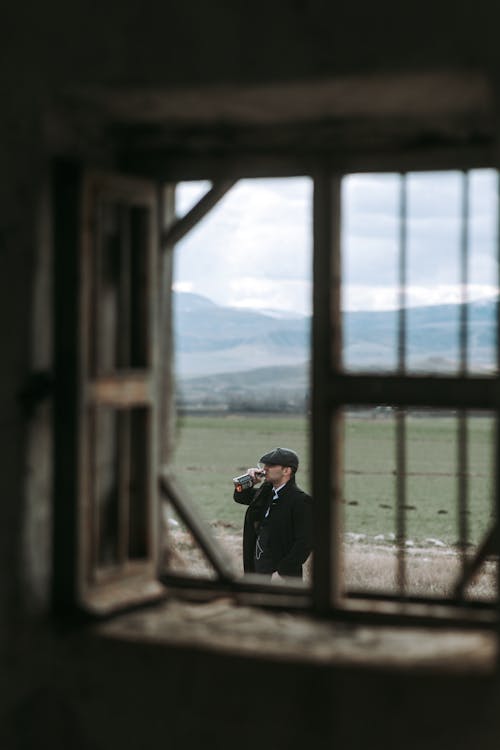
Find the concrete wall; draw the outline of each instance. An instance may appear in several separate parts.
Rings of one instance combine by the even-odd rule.
[[[31,748],[37,744],[57,748],[152,747],[163,741],[171,747],[252,747],[295,748],[309,742],[315,746],[357,747],[373,738],[373,745],[401,747],[401,734],[412,739],[406,747],[496,747],[498,689],[490,681],[408,680],[402,675],[381,678],[355,673],[214,658],[199,652],[164,650],[160,657],[145,647],[96,642],[84,634],[66,636],[51,629],[46,620],[50,574],[51,456],[50,401],[31,412],[21,397],[33,370],[51,368],[51,272],[49,202],[46,188],[51,154],[60,151],[107,159],[92,118],[69,136],[53,114],[67,93],[102,85],[128,89],[160,88],[166,96],[187,87],[326,80],[342,75],[438,70],[472,70],[483,74],[492,87],[495,108],[500,49],[496,37],[500,12],[494,2],[428,4],[420,2],[345,3],[320,0],[161,3],[148,1],[96,2],[25,2],[4,8],[0,31],[2,115],[0,125],[0,445],[2,486],[0,496],[0,630],[5,668],[0,676],[5,733],[3,748]]]

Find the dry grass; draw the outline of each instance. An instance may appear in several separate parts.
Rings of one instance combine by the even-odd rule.
[[[407,550],[406,564],[407,592],[419,596],[446,597],[451,595],[461,569],[460,557],[453,548],[446,547],[440,549],[420,548]],[[374,592],[397,592],[397,552],[395,547],[380,547],[353,543],[345,544],[344,569],[346,588],[353,590],[366,590]],[[496,565],[488,561],[467,589],[467,597],[475,599],[491,599],[495,596]]]
[[[397,593],[397,549],[393,546],[372,544],[349,541],[344,543],[343,567],[346,590]],[[418,548],[407,549],[407,592],[413,595],[439,597],[449,596],[460,572],[460,557],[452,547],[432,548]],[[170,526],[169,537],[171,542],[170,553],[165,555],[166,566],[169,570],[202,577],[214,577],[213,571],[189,533],[179,525]],[[237,573],[242,574],[241,550],[242,546],[241,534],[232,528],[218,524],[213,524],[214,535]],[[495,594],[496,564],[488,560],[467,590],[467,596],[474,599],[492,599]],[[305,564],[305,583],[311,580],[311,560]]]

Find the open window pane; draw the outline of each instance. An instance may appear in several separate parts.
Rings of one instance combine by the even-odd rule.
[[[93,458],[93,473],[94,495],[91,505],[94,509],[94,523],[96,567],[119,566],[121,556],[120,551],[120,475],[123,470],[120,446],[120,425],[119,412],[106,408],[95,413],[93,421],[94,428],[92,432]]]
[[[131,604],[156,599],[164,593],[157,579],[156,513],[158,490],[158,439],[159,413],[156,392],[159,362],[151,345],[157,335],[157,265],[159,242],[157,214],[158,190],[151,182],[109,173],[88,171],[63,161],[54,170],[54,200],[56,223],[54,250],[55,281],[54,296],[59,306],[55,334],[55,369],[58,386],[55,404],[55,474],[58,478],[55,494],[54,569],[54,601],[68,610],[74,607],[96,613],[113,612]],[[68,529],[76,536],[67,541]]]
[[[151,417],[149,410],[142,408],[137,408],[130,411],[128,415],[130,435],[130,453],[128,459],[128,473],[129,477],[128,494],[128,515],[129,519],[128,528],[128,557],[132,560],[148,558],[148,550],[152,547],[150,517],[152,504],[150,499],[153,491],[152,483],[157,479],[151,476],[149,464],[151,452],[153,448],[150,441],[151,431],[150,421]]]
[[[241,180],[176,247],[174,266],[174,329],[178,422],[174,467],[179,480],[186,486],[201,515],[233,561],[236,570],[242,570],[242,536],[245,507],[234,502],[232,478],[255,466],[261,456],[276,446],[290,447],[301,456],[297,482],[308,491],[308,427],[311,301],[311,180],[303,178],[288,180]],[[176,195],[182,214],[197,188],[196,183],[179,184]]]
[[[94,509],[94,544],[96,565],[98,569],[113,568],[126,565],[129,561],[146,559],[151,545],[149,511],[151,488],[148,463],[150,452],[149,437],[150,431],[148,410],[141,408],[125,410],[102,407],[95,410],[92,420],[93,426],[91,437],[93,492],[91,505]]]
[[[151,281],[149,277],[149,256],[150,230],[147,207],[133,206],[117,201],[102,201],[99,208],[101,220],[94,248],[93,266],[94,270],[93,345],[93,369],[96,374],[110,373],[122,368],[145,367],[148,363],[148,294]]]

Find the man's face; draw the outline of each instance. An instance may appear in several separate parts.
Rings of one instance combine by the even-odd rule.
[[[265,479],[273,484],[273,486],[278,487],[288,481],[290,477],[291,469],[288,467],[284,467],[279,465],[271,464],[264,464],[265,475]]]

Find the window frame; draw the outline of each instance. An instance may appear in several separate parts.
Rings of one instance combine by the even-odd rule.
[[[88,614],[106,614],[121,607],[153,600],[165,594],[157,579],[158,535],[157,517],[158,431],[158,293],[156,264],[158,237],[157,194],[153,183],[106,172],[86,170],[71,162],[57,161],[53,173],[54,242],[54,370],[55,376],[54,447],[53,603],[56,611],[82,611]],[[95,340],[102,335],[97,323],[97,262],[101,249],[100,219],[103,205],[117,202],[122,213],[138,209],[144,212],[145,217],[139,252],[144,254],[144,361],[139,367],[116,360],[112,367],[102,368],[96,360]],[[116,557],[110,564],[102,563],[97,552],[100,535],[98,516],[95,424],[101,409],[111,411],[121,429],[116,436],[117,484]],[[133,554],[130,548],[129,521],[132,494],[131,480],[124,450],[129,449],[132,432],[131,419],[133,409],[140,409],[144,417],[144,486],[138,489],[143,519],[141,554]],[[130,225],[125,230],[125,244],[132,244]],[[116,335],[122,339],[118,318],[115,322]],[[117,287],[124,283],[120,269]]]
[[[342,366],[342,330],[340,297],[341,279],[341,182],[352,170],[334,172],[325,168],[315,184],[314,229],[314,279],[315,299],[313,321],[313,425],[312,436],[313,496],[317,498],[324,487],[329,487],[331,503],[315,503],[315,562],[313,576],[313,609],[318,613],[340,619],[399,625],[422,625],[500,628],[500,584],[497,565],[497,589],[495,602],[485,604],[459,600],[379,594],[361,593],[355,596],[342,594],[339,587],[341,577],[339,552],[333,549],[331,541],[341,533],[342,474],[342,407],[348,405],[370,405],[386,403],[403,408],[426,406],[464,410],[468,408],[487,409],[495,417],[495,439],[494,502],[497,518],[500,518],[500,367],[493,376],[479,377],[466,376],[462,369],[456,376],[415,375],[404,372],[368,375],[345,371]],[[433,164],[427,168],[410,166],[408,172],[445,171]],[[499,355],[500,307],[497,303],[496,334],[497,362]],[[386,165],[382,168],[353,170],[379,173],[400,171]],[[446,171],[465,171],[464,166],[446,164]],[[500,553],[500,540],[497,535],[493,549]],[[497,235],[497,257],[499,239]]]
[[[332,543],[340,529],[341,469],[342,445],[340,411],[343,403],[353,403],[353,390],[359,394],[360,387],[379,392],[380,381],[370,376],[346,375],[341,370],[341,330],[340,311],[341,179],[352,172],[400,172],[402,167],[415,171],[485,167],[496,168],[491,153],[474,151],[471,155],[458,152],[426,155],[408,154],[391,155],[384,159],[370,155],[328,155],[324,158],[263,158],[257,168],[237,159],[228,160],[222,167],[220,161],[184,159],[172,166],[167,158],[160,158],[160,166],[143,170],[136,162],[132,172],[144,173],[156,182],[160,193],[170,190],[162,244],[162,284],[171,275],[171,256],[175,242],[189,226],[189,219],[182,228],[174,219],[171,186],[182,179],[213,179],[231,182],[241,177],[309,175],[314,181],[313,218],[313,287],[311,461],[313,494],[315,498],[313,579],[310,589],[297,585],[271,585],[248,576],[237,580],[224,568],[205,530],[173,487],[168,460],[170,438],[168,425],[160,437],[162,445],[158,477],[162,492],[186,511],[185,516],[197,541],[219,573],[216,582],[170,574],[159,577],[165,586],[208,593],[230,592],[252,603],[309,610],[318,615],[341,619],[398,624],[422,624],[497,627],[500,620],[499,595],[495,603],[493,618],[467,608],[447,607],[432,601],[396,603],[371,599],[348,601],[341,593],[339,545]],[[56,458],[55,485],[55,606],[61,608],[75,605],[74,579],[77,566],[74,553],[77,548],[78,524],[74,509],[63,508],[61,482],[68,488],[75,487],[69,471],[60,472],[61,464]],[[454,399],[449,397],[449,379],[432,377],[432,384],[442,389],[434,405],[462,404],[470,396],[493,410],[499,420],[498,376],[465,384]],[[383,376],[394,403],[394,391],[399,392],[406,407],[418,402],[426,380],[416,376]],[[76,315],[72,296],[60,293],[63,277],[75,273],[75,259],[62,258],[59,251],[56,267],[55,324],[69,307]],[[64,399],[76,400],[77,381],[73,376],[66,388],[62,383],[61,398],[56,399],[55,419],[56,455],[62,446],[57,426],[64,418],[62,412]],[[77,248],[79,240],[79,219],[55,220],[55,247],[61,244],[60,233],[67,239],[69,235]],[[164,375],[160,408],[163,424],[171,425],[172,380],[169,372]],[[57,203],[59,217],[63,207],[70,208],[69,216],[78,217],[79,195],[68,191]],[[61,323],[55,352],[68,354],[68,335]],[[161,298],[163,322],[170,321],[168,293]],[[61,573],[61,563],[72,559],[71,570]],[[500,483],[500,461],[496,462],[496,485]],[[72,413],[73,429],[77,428],[78,416]],[[78,354],[69,344],[69,352],[76,361]],[[319,500],[329,487],[328,502]],[[164,351],[171,353],[171,340],[167,340]],[[500,509],[496,490],[497,514]],[[155,161],[148,155],[148,165]]]

